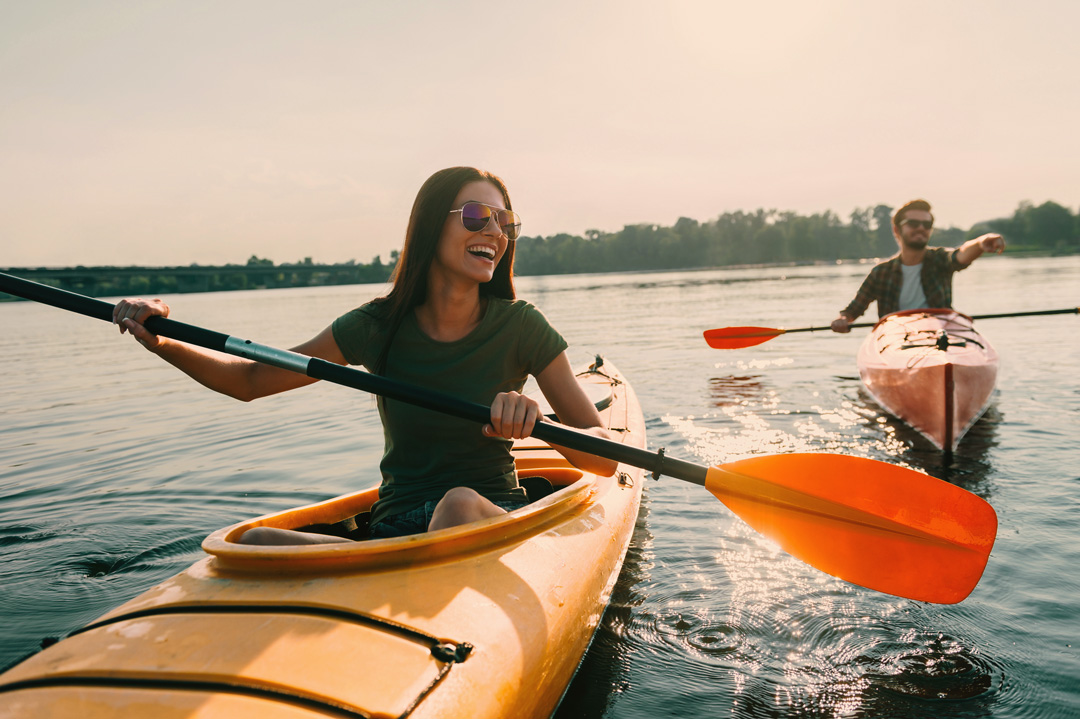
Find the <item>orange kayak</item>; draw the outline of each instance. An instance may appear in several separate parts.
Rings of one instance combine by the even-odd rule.
[[[336,544],[281,547],[239,545],[234,540],[252,526],[295,528],[332,525],[362,534],[364,513],[377,497],[373,488],[309,506],[256,518],[214,532],[203,542],[206,558],[0,675],[0,713],[7,719],[75,718],[80,719],[220,719],[312,719],[324,717],[548,717],[555,710],[599,624],[622,564],[637,519],[644,470],[622,464],[614,477],[594,476],[572,467],[549,445],[531,438],[514,443],[518,473],[536,501],[509,514],[458,527],[407,537]],[[630,446],[645,447],[642,411],[631,387],[609,363],[578,375],[608,425]]]
[[[943,451],[952,452],[962,437],[986,410],[993,395],[999,362],[997,352],[975,329],[970,317],[949,309],[919,309],[893,313],[881,319],[859,349],[857,359],[860,376],[870,394],[883,408],[915,429]]]

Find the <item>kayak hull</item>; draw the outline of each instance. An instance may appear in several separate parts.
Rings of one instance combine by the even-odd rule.
[[[548,445],[532,438],[515,442],[514,453],[521,477],[540,476],[552,484],[551,493],[510,514],[462,526],[403,538],[296,547],[237,545],[236,538],[252,526],[300,527],[335,523],[364,511],[377,498],[376,488],[244,522],[212,533],[202,544],[209,556],[0,676],[0,703],[5,717],[210,717],[292,719],[333,716],[376,717],[545,717],[554,711],[597,629],[628,548],[639,508],[643,471],[622,464],[614,477],[593,476],[572,467]],[[645,447],[644,421],[633,390],[610,364],[579,375],[579,382],[607,387],[610,395],[601,415],[627,444]]]
[[[952,310],[926,309],[894,313],[883,318],[859,348],[857,360],[860,376],[868,392],[884,409],[916,430],[942,451],[952,452],[966,432],[985,412],[993,396],[999,362],[997,353],[987,340],[976,331],[970,318]]]

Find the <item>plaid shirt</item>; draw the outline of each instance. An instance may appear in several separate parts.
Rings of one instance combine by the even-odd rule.
[[[879,318],[899,310],[900,292],[903,283],[900,254],[876,265],[863,282],[854,299],[841,313],[852,321],[862,315],[872,301],[877,301]],[[935,247],[927,249],[924,255],[920,275],[921,283],[929,308],[951,308],[952,297],[951,286],[953,272],[967,268],[956,260],[957,249]]]

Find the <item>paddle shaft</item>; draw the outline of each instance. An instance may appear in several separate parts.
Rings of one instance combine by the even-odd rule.
[[[271,347],[159,316],[152,316],[143,325],[154,334],[266,364],[460,418],[484,424],[490,422],[490,407],[298,353]],[[535,425],[532,435],[543,441],[606,458],[704,486],[708,471],[706,467],[597,437],[559,424],[542,421]],[[20,278],[0,272],[0,291],[111,323],[114,305],[82,295]]]
[[[1008,313],[973,315],[969,316],[973,320],[980,320],[1001,318],[1035,316],[1046,315],[1069,314],[1080,314],[1080,307],[1076,308]],[[831,330],[831,326],[823,326],[821,327],[809,327],[781,330],[782,333],[809,332]],[[862,328],[875,326],[877,322],[866,322],[862,323],[849,324],[848,328]]]
[[[532,435],[548,442],[702,485],[736,514],[794,556],[834,576],[876,590],[923,601],[954,603],[969,595],[983,573],[996,534],[997,516],[987,502],[953,485],[913,471],[868,459],[829,454],[796,454],[755,457],[711,469],[607,440],[556,423],[537,422]],[[154,315],[144,324],[149,331],[187,343],[249,359],[479,423],[488,423],[491,408],[293,352],[269,347]],[[113,304],[0,273],[0,291],[111,322]]]
[[[974,315],[970,318],[975,320],[1016,317],[1067,314],[1080,314],[1080,307],[1069,308],[1053,310],[1033,311],[994,314]]]

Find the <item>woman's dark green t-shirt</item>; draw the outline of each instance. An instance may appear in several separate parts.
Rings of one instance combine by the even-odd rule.
[[[525,301],[489,298],[485,316],[470,334],[454,342],[437,342],[422,332],[413,314],[406,317],[392,342],[385,373],[389,378],[428,388],[488,406],[499,392],[520,391],[529,375],[537,375],[568,346],[537,308]],[[380,466],[382,477],[378,500],[371,510],[373,522],[441,498],[449,489],[459,486],[471,487],[492,501],[524,499],[524,491],[517,485],[510,440],[484,437],[479,424],[393,400],[379,399],[378,406],[384,430],[385,450]],[[339,317],[332,325],[333,337],[348,363],[374,369],[388,332],[385,305],[370,302]]]

